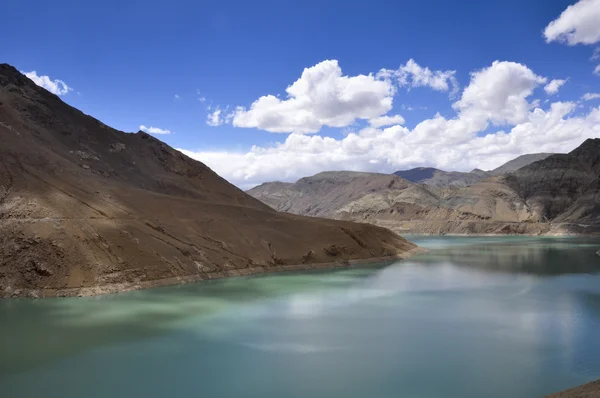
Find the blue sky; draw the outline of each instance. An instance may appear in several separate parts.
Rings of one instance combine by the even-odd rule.
[[[600,77],[593,73],[600,60],[591,60],[600,37],[600,27],[593,27],[594,9],[600,9],[600,1],[520,0],[448,2],[444,0],[347,2],[337,1],[103,1],[92,5],[79,1],[53,1],[9,0],[3,4],[3,22],[0,26],[0,62],[8,62],[22,71],[63,81],[70,89],[61,99],[114,127],[126,131],[136,131],[143,125],[173,132],[157,137],[206,163],[229,180],[244,188],[271,179],[290,180],[326,169],[352,169],[385,172],[421,165],[463,170],[492,167],[519,154],[539,150],[569,150],[586,137],[600,135],[594,113],[600,102],[592,95],[600,92]],[[497,136],[494,142],[481,140],[529,123],[536,118],[535,107],[551,116],[552,103],[564,104],[557,123],[534,128],[537,133],[521,133],[524,138]],[[306,76],[306,96],[295,103],[263,105],[255,112],[249,107],[260,97],[272,94],[284,102],[291,97],[285,90],[300,78],[305,68],[316,67],[314,76]],[[384,130],[395,125],[364,130],[377,115],[401,115],[405,122],[394,131]],[[471,92],[471,99],[464,97],[476,73],[491,69],[477,84],[490,92]],[[554,78],[565,81],[553,95],[543,90]],[[397,72],[386,88],[376,84],[385,78],[380,69]],[[425,68],[446,83],[423,82]],[[206,122],[217,108],[222,109],[215,127]],[[348,82],[342,78],[371,74],[372,78]],[[488,101],[496,104],[482,110],[479,104]],[[557,19],[556,27],[545,34],[546,27]],[[320,120],[310,128],[302,120]],[[244,114],[236,116],[235,107],[244,107]],[[495,60],[511,62],[491,68]],[[557,130],[551,138],[541,130]],[[410,58],[419,69],[407,67]],[[325,60],[336,60],[338,70]],[[337,95],[341,98],[333,102],[325,99]],[[432,131],[419,129],[433,123]],[[319,115],[328,105],[327,116]],[[502,94],[508,86],[515,91]]]

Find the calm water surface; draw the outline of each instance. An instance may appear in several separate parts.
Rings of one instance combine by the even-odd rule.
[[[413,238],[431,252],[402,262],[343,270],[238,278],[91,298],[0,301],[0,397],[228,397],[285,398],[508,397],[535,397],[600,378],[600,257],[594,253],[600,248],[600,240],[577,238]]]

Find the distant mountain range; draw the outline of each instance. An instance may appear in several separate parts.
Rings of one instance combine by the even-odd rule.
[[[551,153],[538,153],[534,154],[529,154],[520,156],[491,171],[484,171],[479,169],[475,169],[470,172],[466,172],[446,171],[429,167],[422,167],[405,170],[396,171],[394,174],[415,183],[421,183],[433,187],[441,188],[456,187],[463,187],[471,185],[476,182],[494,176],[516,171],[520,168],[537,161],[542,160],[553,154]]]
[[[591,233],[600,231],[600,139],[590,139],[569,154],[552,154],[544,153],[523,155],[491,171],[474,170],[468,173],[448,172],[432,168],[419,168],[397,172],[392,175],[341,171],[320,173],[314,176],[303,178],[294,183],[265,183],[248,191],[249,194],[278,210],[297,214],[338,219],[358,220],[385,226],[398,232],[436,234],[546,234]]]

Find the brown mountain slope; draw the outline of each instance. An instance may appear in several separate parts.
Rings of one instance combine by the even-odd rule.
[[[209,278],[295,268],[289,265],[339,264],[358,259],[406,256],[420,249],[386,229],[364,224],[309,218],[276,212],[225,181],[203,164],[193,160],[145,133],[129,134],[117,131],[67,105],[54,95],[38,87],[12,67],[0,65],[0,267],[0,295],[92,294]]]

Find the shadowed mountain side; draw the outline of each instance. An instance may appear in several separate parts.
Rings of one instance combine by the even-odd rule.
[[[600,175],[600,139],[588,139],[580,146],[568,154],[561,154],[553,155],[543,160],[535,162],[508,175],[505,181],[506,185],[519,192],[530,208],[534,218],[540,221],[569,222],[588,224],[596,224],[600,216],[599,185],[598,179]]]
[[[230,184],[203,164],[189,158],[146,133],[128,134],[113,129],[62,102],[58,97],[37,86],[10,66],[0,64],[0,223],[3,232],[0,238],[0,295],[92,294],[218,277],[297,268],[287,266],[296,265],[306,268],[314,264],[344,264],[349,261],[388,257],[402,257],[418,251],[416,246],[385,229],[363,224],[308,218],[279,213]]]

